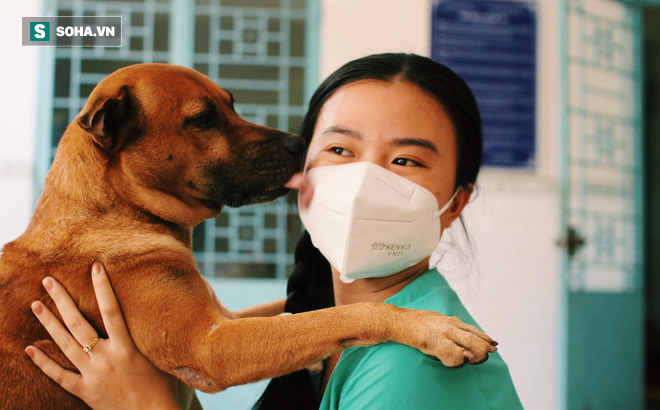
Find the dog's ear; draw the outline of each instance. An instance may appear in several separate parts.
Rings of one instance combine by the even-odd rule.
[[[93,101],[89,101],[78,117],[77,122],[80,127],[92,136],[95,143],[106,150],[116,151],[120,150],[127,137],[135,131],[133,125],[135,125],[139,114],[135,100],[129,93],[128,87],[124,86],[119,89],[119,93],[113,97],[104,96],[100,97]]]

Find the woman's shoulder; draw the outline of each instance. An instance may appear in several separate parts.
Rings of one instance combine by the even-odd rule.
[[[400,291],[385,301],[387,303],[406,308],[434,311],[450,316],[456,316],[464,322],[472,325],[477,326],[475,321],[463,305],[458,296],[445,279],[436,269],[430,269],[410,283]]]
[[[387,342],[373,346],[352,348],[343,353],[339,364],[344,361],[346,366],[352,368],[351,375],[380,375],[387,376],[398,375],[402,376],[411,375],[418,377],[423,374],[427,376],[429,380],[442,381],[446,378],[451,378],[456,381],[460,379],[464,382],[469,381],[476,383],[482,382],[490,377],[510,379],[508,367],[501,357],[499,353],[492,353],[486,362],[479,365],[466,365],[456,368],[445,367],[440,361],[425,354],[411,347],[394,342]],[[413,378],[412,382],[417,382]]]
[[[350,374],[350,379],[370,378],[386,384],[391,382],[403,387],[410,383],[414,386],[419,382],[420,378],[433,384],[445,377],[448,369],[438,361],[411,347],[394,342],[388,342],[373,346],[353,348],[343,353],[337,368],[344,367],[351,369]]]
[[[479,365],[466,365],[459,368],[448,368],[438,361],[410,347],[393,342],[389,342],[370,347],[354,348],[346,351],[335,369],[337,378],[343,379],[340,397],[343,404],[342,408],[354,408],[349,403],[368,403],[370,408],[397,408],[397,404],[404,406],[398,408],[416,408],[420,409],[445,407],[478,409],[483,408],[521,408],[506,365],[497,353],[491,355],[486,363]]]
[[[521,408],[507,365],[498,353],[491,354],[487,362],[480,365],[468,365],[458,368],[451,368],[413,348],[392,341],[374,346],[353,348],[344,352],[335,370],[339,379],[343,379],[341,401],[357,399],[363,396],[373,405],[389,403],[403,398],[416,404],[415,408],[437,408],[438,402],[448,404],[450,408]],[[431,269],[386,302],[402,307],[437,311],[444,314],[458,317],[465,322],[477,326],[456,294],[436,270]]]
[[[342,403],[349,403],[353,401],[368,402],[370,408],[416,408],[420,409],[445,407],[478,409],[483,408],[502,408],[513,409],[522,408],[513,384],[506,364],[498,353],[491,354],[487,362],[479,365],[467,365],[457,368],[448,368],[438,361],[410,347],[393,342],[387,342],[375,346],[354,348],[346,351],[335,369],[338,377],[344,379],[341,397]],[[386,404],[391,407],[377,407]],[[400,404],[405,407],[398,407],[394,404]]]

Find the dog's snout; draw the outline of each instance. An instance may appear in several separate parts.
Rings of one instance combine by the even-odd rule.
[[[300,154],[303,149],[305,145],[304,140],[300,136],[293,134],[286,134],[284,138],[284,148],[288,151],[293,154]]]

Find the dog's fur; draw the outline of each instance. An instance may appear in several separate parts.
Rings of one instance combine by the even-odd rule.
[[[136,347],[158,367],[195,388],[210,392],[291,372],[349,346],[374,344],[389,340],[411,345],[452,365],[463,364],[461,350],[450,339],[484,358],[489,348],[488,342],[464,330],[464,324],[436,313],[407,310],[384,304],[358,304],[288,316],[238,318],[242,316],[270,316],[282,312],[283,301],[235,314],[222,307],[196,268],[191,249],[191,227],[220,213],[224,205],[236,206],[273,200],[287,192],[284,183],[299,169],[303,147],[299,137],[243,121],[235,112],[231,95],[206,77],[188,68],[158,64],[128,66],[108,76],[94,89],[85,107],[64,133],[32,220],[24,234],[4,247],[0,265],[0,408],[86,408],[83,402],[64,391],[33,365],[23,351],[28,344],[35,345],[64,367],[74,369],[30,311],[30,303],[38,298],[54,312],[58,311],[40,284],[43,277],[52,276],[65,286],[80,309],[102,338],[106,336],[91,284],[90,267],[96,261],[105,265]]]

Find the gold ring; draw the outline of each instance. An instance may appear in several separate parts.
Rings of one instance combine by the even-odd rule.
[[[92,342],[88,344],[83,346],[83,351],[87,353],[88,352],[90,352],[93,347],[99,342],[99,338],[97,336]]]

